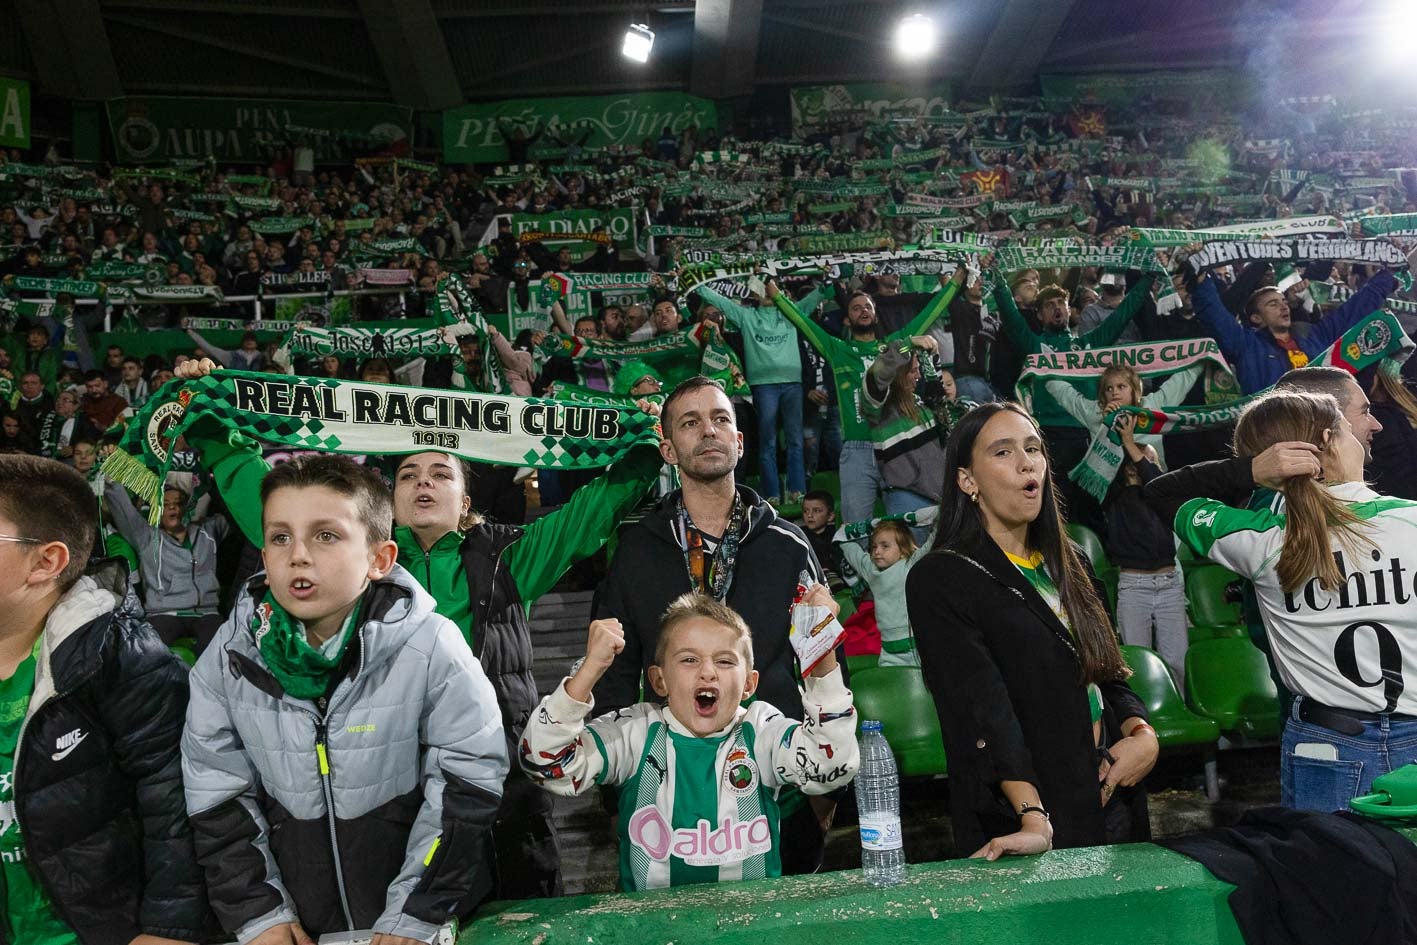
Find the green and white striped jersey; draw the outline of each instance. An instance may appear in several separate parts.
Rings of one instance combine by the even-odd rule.
[[[807,794],[825,794],[850,782],[859,764],[852,697],[837,669],[823,677],[807,677],[803,700],[805,719],[798,723],[762,701],[738,709],[732,724],[708,737],[693,736],[666,707],[644,702],[585,722],[594,705],[571,700],[562,684],[539,705],[525,729],[518,753],[522,771],[549,791],[565,795],[581,794],[593,784],[619,784],[620,881],[625,891],[697,883],[731,881],[780,876],[778,793],[789,783]]]
[[[1351,482],[1326,487],[1368,525],[1365,544],[1356,549],[1332,548],[1345,582],[1333,592],[1325,591],[1315,577],[1293,592],[1282,591],[1275,570],[1283,546],[1286,516],[1274,508],[1240,510],[1209,499],[1193,499],[1179,508],[1174,525],[1177,535],[1195,551],[1252,580],[1276,664],[1284,683],[1298,694],[1337,708],[1417,715],[1417,688],[1405,685],[1408,674],[1417,679],[1417,502],[1380,495],[1361,483]]]

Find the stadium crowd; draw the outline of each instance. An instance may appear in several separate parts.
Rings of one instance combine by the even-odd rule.
[[[0,834],[13,923],[17,888],[26,889],[28,935],[50,942],[209,938],[213,922],[243,943],[302,945],[328,931],[372,929],[375,945],[428,941],[484,899],[560,895],[560,862],[549,796],[599,789],[619,836],[625,890],[812,872],[857,761],[851,675],[878,670],[915,674],[932,694],[947,758],[957,854],[993,857],[1148,838],[1145,780],[1162,748],[1121,647],[1154,649],[1182,693],[1193,626],[1177,544],[1243,578],[1247,622],[1284,695],[1280,769],[1287,806],[1337,811],[1417,742],[1417,705],[1402,682],[1401,647],[1417,645],[1402,572],[1417,573],[1417,404],[1407,335],[1417,323],[1417,146],[1407,114],[1301,101],[1269,124],[1186,109],[1003,98],[931,117],[842,114],[788,137],[692,129],[627,148],[591,149],[576,128],[510,128],[504,165],[456,168],[374,153],[350,167],[297,170],[289,149],[261,167],[72,167],[59,156],[0,163],[0,514],[0,600],[28,629],[0,640],[0,738],[21,781],[0,788],[25,825],[23,841]],[[536,691],[529,607],[564,581],[598,589],[584,657],[551,693]],[[515,449],[491,455],[414,427],[452,430],[453,403],[434,391],[521,404]],[[1393,582],[1353,592],[1383,637],[1370,653],[1327,608],[1348,609],[1357,556],[1370,553]],[[840,646],[807,659],[797,636],[809,614],[849,624]],[[82,878],[100,868],[130,885],[98,897]],[[343,395],[379,429],[355,439]],[[508,433],[487,409],[456,429]],[[97,728],[81,769],[61,764]],[[594,437],[585,408],[619,432]]]

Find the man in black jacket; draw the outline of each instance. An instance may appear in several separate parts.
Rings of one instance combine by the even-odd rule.
[[[743,617],[751,630],[755,665],[761,676],[757,695],[791,718],[801,718],[800,680],[789,638],[790,612],[802,573],[823,584],[826,580],[805,536],[750,489],[735,484],[734,470],[743,448],[742,434],[736,428],[732,404],[715,381],[696,375],[677,386],[663,404],[661,457],[679,470],[683,487],[665,497],[638,523],[622,532],[618,549],[595,603],[595,619],[619,618],[625,632],[625,649],[593,691],[597,713],[616,710],[640,701],[643,674],[653,660],[660,618],[672,600],[693,589],[728,604]],[[813,872],[820,862],[823,833],[811,806],[804,802],[791,815],[785,802],[781,845],[784,873]],[[818,814],[829,823],[830,802]]]
[[[144,622],[120,567],[103,565],[84,573],[98,530],[92,492],[79,472],[52,460],[9,454],[0,458],[0,683],[0,857],[9,940],[90,945],[163,945],[163,940],[200,941],[208,928],[208,908],[185,809],[178,747],[189,693],[185,669]]]

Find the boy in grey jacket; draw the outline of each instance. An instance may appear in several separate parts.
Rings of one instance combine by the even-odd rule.
[[[214,642],[196,664],[182,750],[187,806],[217,917],[242,945],[304,945],[328,932],[373,931],[373,945],[433,943],[442,927],[467,914],[492,889],[491,831],[509,764],[495,694],[454,623],[434,612],[434,601],[396,561],[390,494],[376,473],[343,457],[313,456],[278,465],[262,481],[265,574],[251,580]]]

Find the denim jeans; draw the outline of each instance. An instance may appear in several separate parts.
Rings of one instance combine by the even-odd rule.
[[[1361,723],[1364,731],[1361,735],[1346,735],[1299,719],[1299,709],[1304,697],[1296,696],[1283,732],[1281,752],[1281,805],[1291,808],[1327,812],[1346,810],[1351,799],[1369,793],[1374,778],[1417,761],[1417,721],[1393,721],[1389,718]],[[1302,745],[1332,746],[1336,751],[1336,759],[1305,757],[1303,752],[1296,754],[1296,748]]]
[[[870,520],[873,516],[878,491],[883,487],[874,456],[873,444],[865,439],[844,441],[840,461],[841,511],[840,520],[843,524]]]
[[[965,375],[955,377],[956,390],[960,399],[982,404],[997,401],[999,397],[987,380],[981,377]]]
[[[759,466],[761,478],[761,494],[766,498],[778,498],[780,491],[777,458],[778,425],[781,418],[786,441],[787,491],[801,493],[806,489],[803,456],[803,435],[802,424],[803,396],[801,383],[751,385],[754,409],[757,413],[759,438]]]
[[[820,410],[817,405],[807,401],[805,405],[803,425],[804,463],[805,479],[810,483],[813,476],[819,469],[832,470],[839,469],[842,440],[840,414],[833,405]]]
[[[1188,646],[1188,627],[1183,579],[1178,568],[1167,572],[1147,574],[1122,570],[1118,576],[1117,613],[1120,634],[1124,643],[1155,649],[1171,671],[1179,691],[1184,692],[1184,675],[1185,657]]]

